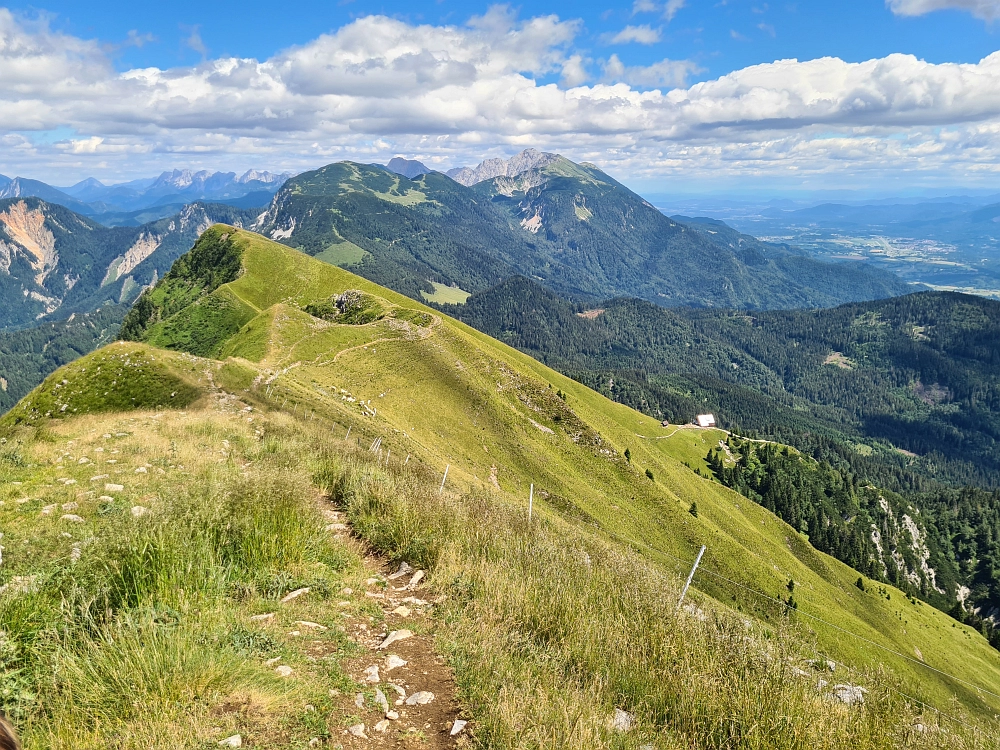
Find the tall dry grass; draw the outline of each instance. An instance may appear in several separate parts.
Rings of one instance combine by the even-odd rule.
[[[676,609],[681,581],[641,558],[555,517],[538,517],[529,525],[524,508],[511,505],[495,494],[439,494],[434,479],[380,466],[363,454],[329,456],[318,478],[334,502],[345,509],[356,531],[383,555],[432,569],[434,588],[448,597],[442,609],[442,644],[454,663],[463,698],[477,722],[477,741],[486,748],[697,748],[761,750],[871,750],[904,747],[974,749],[998,746],[998,736],[949,724],[940,725],[901,697],[887,674],[864,674],[865,705],[847,706],[833,699],[821,682],[856,681],[809,666],[814,652],[792,621],[766,628],[704,601],[692,612]],[[634,715],[637,725],[629,732],[612,731],[608,720],[617,708]]]

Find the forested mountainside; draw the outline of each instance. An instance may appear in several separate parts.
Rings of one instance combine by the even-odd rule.
[[[688,422],[696,413],[714,412],[724,427],[796,446],[802,453],[738,439],[723,450],[736,463],[728,466],[715,448],[701,460],[714,477],[772,510],[823,549],[877,580],[888,581],[982,627],[984,617],[1000,613],[1000,476],[997,449],[1000,382],[1000,302],[951,293],[923,293],[825,310],[748,313],[660,308],[638,300],[614,300],[597,307],[569,303],[523,277],[470,297],[465,305],[441,306],[467,323],[538,358],[616,400],[670,422]],[[1000,639],[989,623],[984,626],[998,644]]]
[[[154,283],[209,225],[222,219],[235,224],[248,223],[260,211],[249,211],[221,204],[197,203],[187,206],[177,215],[135,227],[105,227],[60,205],[29,197],[0,200],[0,297],[6,302],[0,310],[0,329],[29,326],[41,319],[64,319],[74,312],[90,312],[107,303],[117,304],[134,300],[143,285]]]
[[[99,471],[120,478],[110,502],[81,493],[78,530],[101,530],[77,555],[86,574],[104,559],[120,560],[127,581],[144,570],[128,597],[101,599],[97,610],[111,623],[171,607],[208,660],[226,646],[218,622],[255,627],[248,614],[276,606],[283,636],[288,592],[311,586],[312,615],[341,623],[337,600],[347,595],[315,557],[289,575],[269,567],[272,533],[246,531],[247,557],[221,579],[204,571],[218,540],[224,565],[236,543],[214,520],[247,517],[226,512],[200,484],[233,470],[270,500],[273,488],[293,475],[310,503],[322,494],[346,513],[356,534],[393,557],[426,566],[446,605],[439,627],[468,623],[472,630],[441,632],[478,650],[453,661],[459,682],[491,695],[510,685],[519,731],[529,704],[560,706],[528,722],[549,727],[565,705],[568,672],[589,686],[578,710],[599,702],[603,727],[612,693],[640,718],[643,742],[668,735],[694,747],[758,747],[740,740],[757,719],[734,718],[733,705],[758,705],[762,682],[732,667],[732,648],[719,648],[720,665],[695,669],[715,684],[745,685],[753,701],[704,691],[702,678],[669,679],[699,649],[674,641],[688,623],[733,635],[724,643],[756,644],[757,627],[784,648],[806,639],[810,655],[753,656],[748,663],[788,670],[788,679],[766,681],[808,698],[797,710],[807,748],[835,731],[866,748],[890,747],[913,734],[904,696],[890,711],[880,696],[912,695],[972,717],[993,717],[995,697],[980,688],[996,683],[1000,657],[978,633],[893,587],[827,556],[766,508],[683,465],[709,472],[708,453],[728,437],[721,430],[687,428],[664,432],[658,421],[614,402],[508,347],[413,300],[242,229],[216,225],[137,303],[124,321],[122,334],[139,342],[117,342],[58,370],[0,420],[7,459],[0,466],[27,501],[0,506],[0,519],[35,518],[31,525],[12,525],[2,575],[36,576],[41,565],[59,568],[27,595],[45,622],[78,629],[77,607],[59,607],[62,581],[80,582],[59,537],[33,558],[20,554],[20,539],[59,520],[45,516],[56,476],[74,484]],[[46,692],[57,664],[39,657],[37,628],[18,627],[13,665]],[[864,715],[830,711],[829,659],[840,679],[866,687]],[[698,602],[678,618],[671,580],[680,584],[701,544],[708,546],[691,594]],[[667,707],[681,683],[698,693],[698,720],[677,725]],[[132,552],[119,557],[100,546],[120,512],[141,499],[143,510],[114,534]],[[878,718],[878,733],[846,734],[837,721],[861,715]],[[475,720],[509,726],[493,701],[470,701]],[[250,667],[305,640],[291,633],[244,662]],[[429,490],[413,496],[389,472],[422,475]],[[41,724],[64,715],[43,701],[23,708]],[[340,471],[339,450],[372,460]],[[613,649],[608,639],[625,622],[636,625]],[[634,674],[662,674],[653,696],[647,680],[636,685]],[[205,519],[211,534],[189,535],[191,519]],[[667,646],[681,659],[643,661]],[[303,554],[323,548],[311,543],[277,547]],[[592,588],[606,597],[580,611],[581,591],[589,602]],[[742,459],[723,451],[722,470],[739,467]],[[179,501],[178,486],[196,486],[192,502]],[[778,687],[765,689],[774,705],[787,705]],[[534,517],[526,519],[528,486],[534,486]],[[112,460],[93,447],[122,446]],[[619,670],[623,680],[607,687],[608,669]],[[22,606],[17,592],[0,607]],[[266,569],[252,573],[244,563],[252,559]],[[344,681],[345,706],[356,690]],[[315,660],[294,666],[306,676]],[[661,613],[641,608],[671,602]],[[593,745],[609,744],[595,728]],[[283,522],[294,509],[283,499]],[[562,551],[549,567],[547,550]],[[166,639],[182,629],[156,630]]]
[[[910,467],[941,481],[1000,485],[1000,372],[1000,301],[949,293],[924,293],[815,311],[739,312],[660,308],[638,300],[619,299],[591,307],[564,300],[523,277],[470,297],[466,305],[443,307],[469,324],[567,371],[573,371],[594,387],[651,414],[677,421],[689,421],[697,411],[714,410],[726,425],[790,440],[795,434],[846,440],[861,459],[878,452],[893,466]],[[879,478],[882,484],[891,483],[888,474]]]
[[[292,178],[278,191],[268,211],[253,225],[257,231],[336,265],[340,265],[416,299],[434,299],[447,286],[470,292],[482,291],[512,275],[523,274],[569,298],[593,300],[628,294],[665,306],[688,305],[753,309],[826,306],[852,300],[880,298],[905,293],[909,288],[892,275],[859,265],[820,263],[781,245],[765,243],[721,225],[685,224],[666,217],[646,201],[593,166],[577,164],[552,154],[552,159],[512,177],[500,176],[467,187],[437,172],[423,173],[410,179],[379,166],[341,162]]]
[[[0,413],[5,412],[54,370],[117,338],[120,323],[128,309],[128,305],[106,305],[93,312],[74,314],[68,320],[41,324],[28,329],[0,331]]]

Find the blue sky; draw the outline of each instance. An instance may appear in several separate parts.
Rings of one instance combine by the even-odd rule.
[[[1000,54],[1000,0],[849,0],[842,2],[753,2],[742,0],[637,0],[628,3],[544,2],[508,6],[459,2],[202,2],[140,3],[116,1],[9,3],[0,15],[0,171],[66,183],[92,174],[108,182],[175,168],[302,170],[344,157],[382,162],[399,153],[443,168],[536,146],[596,162],[624,180],[655,190],[731,188],[818,189],[877,184],[891,189],[963,186],[981,189],[1000,187]]]
[[[666,21],[662,3],[648,3],[658,10],[635,12],[634,2],[548,2],[512,3],[522,17],[554,14],[564,18],[581,18],[586,26],[579,42],[597,56],[616,50],[626,65],[650,64],[664,58],[694,60],[704,71],[691,76],[692,81],[708,79],[754,64],[788,58],[809,59],[832,55],[853,63],[902,51],[932,62],[976,62],[998,49],[998,24],[986,22],[963,10],[944,10],[911,17],[895,15],[881,0],[761,2],[754,0],[688,0]],[[284,0],[280,2],[201,2],[177,0],[164,4],[105,0],[101,2],[50,2],[10,3],[7,7],[30,16],[41,12],[52,14],[51,27],[84,38],[97,38],[112,46],[141,38],[142,46],[124,46],[114,54],[118,68],[156,66],[164,68],[199,62],[201,54],[189,46],[193,31],[210,56],[234,55],[264,59],[289,46],[304,44],[363,15],[382,14],[417,24],[456,24],[485,12],[491,4],[445,0],[389,2],[311,2],[307,0]],[[614,44],[607,37],[631,25],[659,32],[660,42]]]

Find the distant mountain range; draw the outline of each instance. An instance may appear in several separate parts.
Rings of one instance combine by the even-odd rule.
[[[395,159],[391,168],[342,161],[292,178],[278,191],[269,209],[254,226],[255,230],[415,298],[438,300],[484,290],[513,275],[523,275],[571,299],[604,299],[617,296],[637,296],[663,306],[686,305],[754,309],[829,306],[844,302],[893,296],[913,290],[890,273],[859,264],[818,262],[787,245],[762,242],[718,222],[671,218],[591,164],[577,164],[561,156],[529,149],[508,160],[487,160],[477,166],[442,174],[414,161]]]
[[[55,187],[40,181],[21,177],[9,178],[0,174],[0,199],[34,197],[63,206],[108,226],[134,226],[177,213],[184,205],[198,201],[224,202],[243,208],[267,206],[276,190],[290,177],[291,173],[278,174],[250,169],[246,173],[197,171],[175,169],[155,177],[106,186],[92,177],[68,187]]]

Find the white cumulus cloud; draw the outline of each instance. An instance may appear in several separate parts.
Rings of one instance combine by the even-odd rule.
[[[616,33],[608,34],[604,37],[606,42],[612,44],[636,43],[643,44],[654,44],[660,41],[661,37],[661,31],[644,24],[636,26],[628,25]]]
[[[805,61],[785,60],[753,66],[690,85],[700,70],[691,60],[664,60],[649,66],[627,66],[617,53],[595,63],[576,45],[582,24],[550,15],[521,19],[505,8],[495,8],[463,25],[420,25],[380,16],[367,16],[269,58],[210,57],[196,65],[116,71],[100,44],[55,32],[42,23],[30,24],[0,10],[0,154],[5,170],[41,178],[65,172],[67,181],[100,170],[103,178],[138,176],[165,167],[308,169],[345,157],[377,162],[402,152],[443,168],[534,146],[598,163],[620,175],[653,178],[676,174],[902,174],[953,175],[956,181],[1000,170],[1000,52],[975,63],[930,63],[902,53],[859,63],[831,57]]]
[[[886,5],[895,14],[905,16],[919,16],[935,11],[948,9],[966,11],[981,19],[992,21],[1000,17],[1000,0],[886,0]]]

